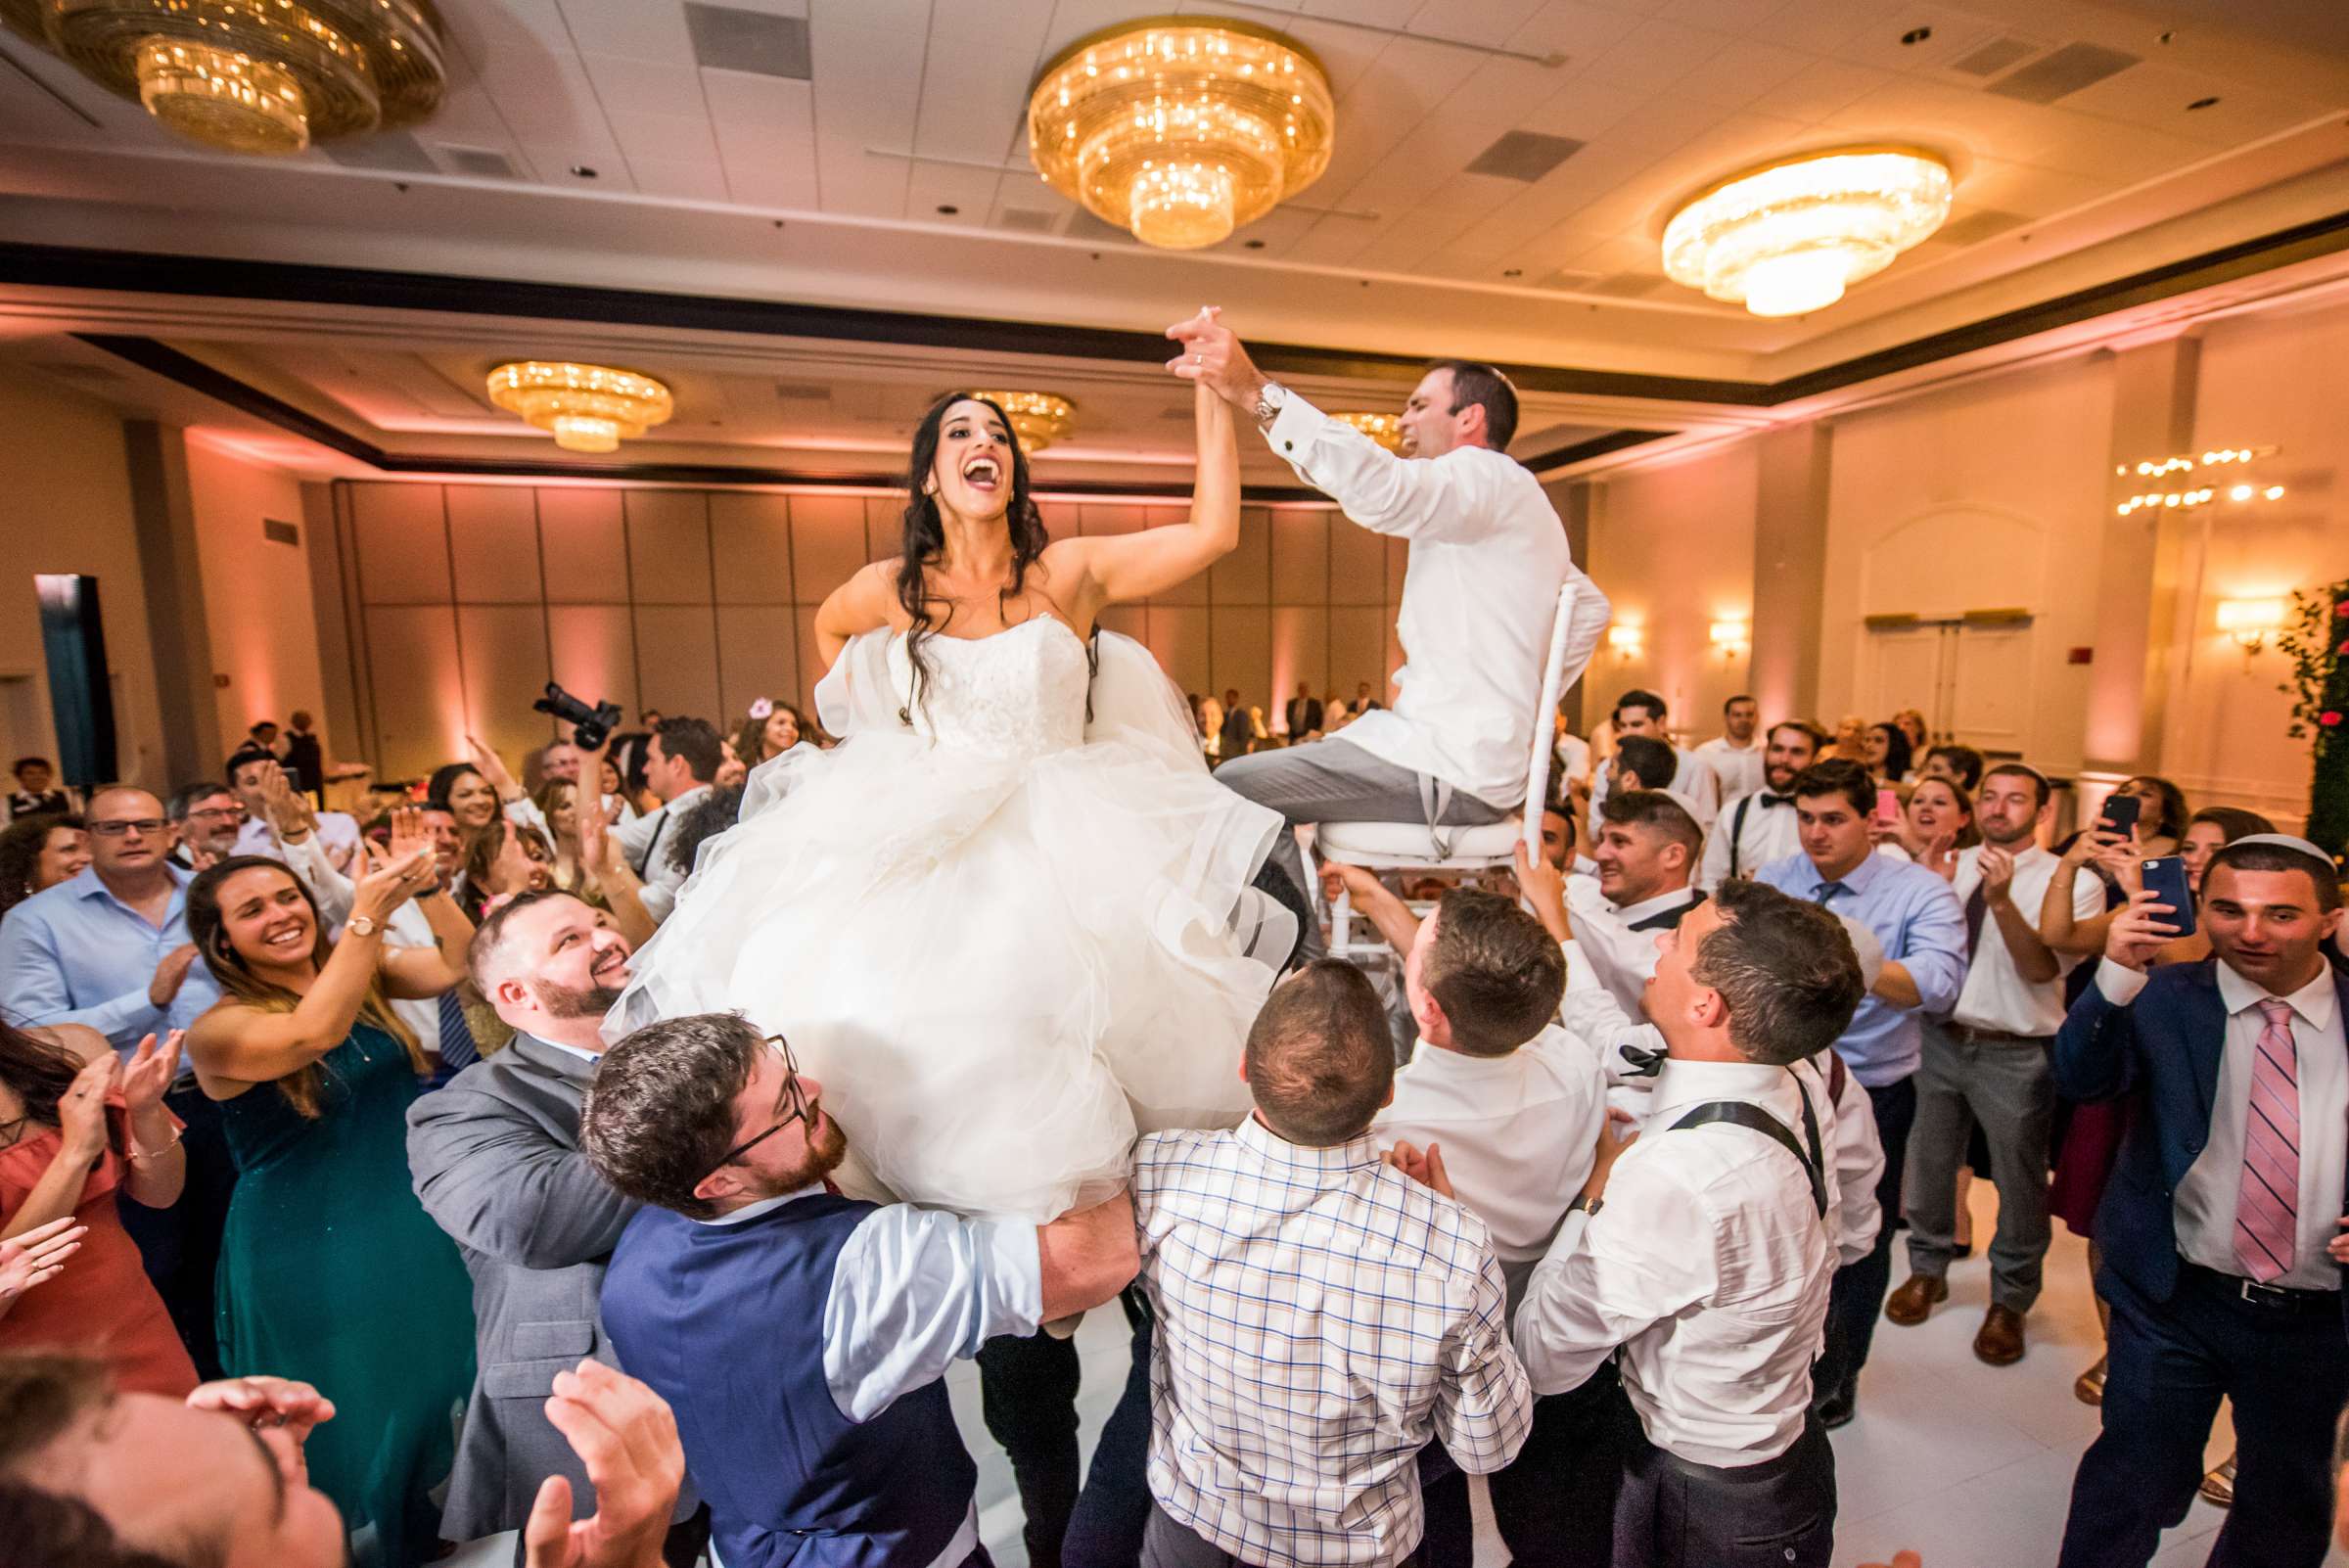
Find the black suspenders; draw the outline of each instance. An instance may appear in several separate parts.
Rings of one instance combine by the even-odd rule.
[[[1757,1106],[1745,1101],[1710,1101],[1692,1108],[1666,1130],[1674,1130],[1721,1123],[1736,1125],[1769,1136],[1794,1156],[1808,1176],[1816,1210],[1822,1221],[1826,1216],[1827,1202],[1820,1136],[1815,1113],[1798,1078],[1794,1084],[1802,1105],[1804,1128],[1809,1144],[1809,1154],[1778,1120]]]
[[[1729,862],[1728,879],[1737,879],[1740,874],[1742,829],[1753,801],[1753,796],[1751,792],[1740,798],[1732,819],[1731,851]]]

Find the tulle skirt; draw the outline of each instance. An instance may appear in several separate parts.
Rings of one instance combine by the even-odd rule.
[[[1238,1071],[1245,1035],[1273,978],[1229,933],[1230,918],[1282,824],[1277,815],[1124,739],[1105,739],[1036,757],[1004,756],[881,731],[853,737],[830,753],[791,754],[754,794],[769,803],[707,850],[668,920],[643,951],[606,1032],[686,1013],[731,1009],[786,1038],[852,1146],[839,1181],[852,1193],[1042,1220],[1112,1194],[1124,1181],[1136,1132],[1177,1126],[1232,1126],[1251,1104]]]

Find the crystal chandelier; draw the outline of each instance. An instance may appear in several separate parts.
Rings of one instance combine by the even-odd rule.
[[[487,392],[493,405],[521,415],[531,425],[551,432],[559,448],[576,452],[606,453],[617,450],[622,438],[641,438],[649,427],[667,422],[674,410],[669,389],[658,381],[629,371],[569,362],[525,361],[500,365],[488,376]]]
[[[1402,444],[1400,415],[1389,413],[1352,411],[1331,413],[1330,417],[1353,428],[1389,451],[1400,453]]]
[[[1032,91],[1028,119],[1032,158],[1048,185],[1154,248],[1194,249],[1215,244],[1312,183],[1326,167],[1333,146],[1334,107],[1325,72],[1313,54],[1277,33],[1229,19],[1173,17],[1127,23],[1078,40],[1045,67]]]
[[[236,153],[290,154],[320,141],[421,120],[439,105],[446,83],[438,20],[428,0],[0,0],[0,19],[16,31],[63,57],[111,92],[139,101],[161,124],[205,146]]]
[[[1949,214],[1954,184],[1947,163],[1929,153],[1863,148],[1787,161],[1732,178],[1684,205],[1668,223],[1661,248],[1664,269],[1671,279],[1769,318],[1806,313],[1835,302],[1850,284],[1876,273],[1935,231]]]
[[[1069,437],[1073,429],[1075,406],[1065,398],[1051,392],[1013,391],[979,391],[970,395],[993,401],[1008,416],[1023,450],[1031,456]]]

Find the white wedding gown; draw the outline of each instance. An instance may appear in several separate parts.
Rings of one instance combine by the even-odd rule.
[[[827,726],[849,729],[833,752],[798,747],[753,773],[740,825],[705,849],[669,918],[643,951],[606,1032],[689,1012],[732,1010],[786,1038],[852,1149],[840,1183],[853,1193],[1044,1220],[1122,1185],[1137,1130],[1234,1124],[1251,1103],[1237,1071],[1246,1033],[1274,977],[1229,928],[1281,819],[1211,780],[1173,689],[1139,644],[1100,632],[1101,673],[1067,623],[1045,615],[985,639],[926,638],[927,685],[914,701],[903,637],[880,631],[856,639],[818,694]]]

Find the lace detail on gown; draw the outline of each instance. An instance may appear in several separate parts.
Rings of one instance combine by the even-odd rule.
[[[1082,745],[1089,666],[1083,643],[1067,623],[1046,614],[981,640],[929,635],[920,646],[930,676],[908,711],[915,730],[944,745],[1016,758],[1033,758]],[[892,651],[892,665],[911,676],[905,639],[900,635]]]

